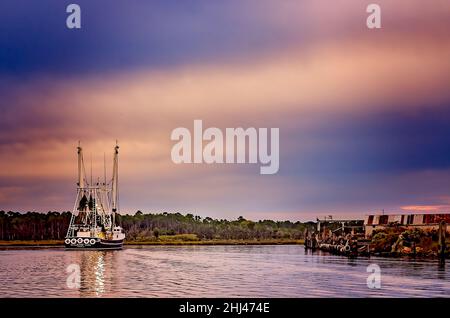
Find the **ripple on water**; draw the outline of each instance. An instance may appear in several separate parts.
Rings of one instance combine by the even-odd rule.
[[[436,261],[375,258],[363,258],[351,259],[320,253],[306,254],[302,246],[150,246],[148,247],[127,248],[121,251],[65,251],[61,249],[17,250],[0,250],[0,294],[4,297],[437,297],[450,297],[450,265],[439,266]],[[377,263],[382,269],[382,288],[378,290],[368,288],[366,282],[368,275],[366,271],[367,265]],[[66,269],[69,264],[79,264],[81,278],[79,289],[69,289],[66,283],[68,276]]]

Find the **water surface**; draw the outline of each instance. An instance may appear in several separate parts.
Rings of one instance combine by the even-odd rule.
[[[450,264],[443,265],[436,261],[381,258],[362,258],[352,259],[320,253],[305,253],[303,246],[156,246],[128,247],[120,251],[66,251],[62,248],[16,249],[0,250],[0,297],[387,297],[450,297]],[[378,264],[381,269],[381,289],[371,289],[367,287],[367,268],[368,264]],[[80,285],[69,289],[67,282],[69,275],[67,266],[78,263],[80,271]],[[74,280],[69,279],[69,287],[73,287]]]

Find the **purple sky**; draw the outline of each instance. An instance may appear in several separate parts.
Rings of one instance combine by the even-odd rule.
[[[253,219],[276,219],[309,220],[321,215],[358,216],[374,212],[450,211],[450,2],[435,0],[425,6],[421,0],[378,1],[382,9],[382,30],[366,29],[366,7],[371,1],[333,1],[321,0],[289,1],[264,0],[230,1],[76,1],[82,8],[82,30],[68,30],[65,25],[65,2],[54,0],[2,0],[0,7],[0,209],[22,211],[70,210],[73,205],[76,176],[76,144],[81,139],[87,156],[92,153],[95,170],[101,175],[104,151],[110,156],[116,138],[120,141],[121,213],[133,213],[138,209],[147,212],[181,212],[221,218],[234,218],[240,215]],[[171,160],[171,131],[179,126],[192,129],[193,119],[202,119],[205,127],[280,127],[280,171],[275,175],[259,175],[259,165],[175,165]]]

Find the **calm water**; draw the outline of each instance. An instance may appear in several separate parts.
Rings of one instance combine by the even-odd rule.
[[[0,297],[207,297],[346,297],[391,296],[398,297],[433,296],[450,297],[450,264],[440,265],[435,261],[411,261],[398,259],[370,258],[349,259],[320,253],[305,253],[303,246],[209,246],[163,247],[128,247],[121,251],[66,251],[62,248],[36,249],[10,249],[0,251]],[[366,267],[373,262],[381,267],[381,289],[369,289],[366,282],[368,275]],[[70,274],[65,271],[70,264],[79,264],[81,279],[79,288],[72,289],[67,287],[67,279]]]

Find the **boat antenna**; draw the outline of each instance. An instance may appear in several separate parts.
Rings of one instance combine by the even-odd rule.
[[[106,154],[104,151],[104,185],[106,185]]]
[[[90,155],[90,175],[91,187],[93,183],[92,166],[92,152]]]

